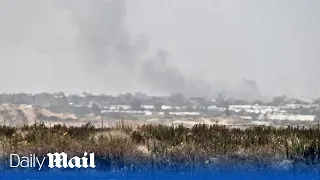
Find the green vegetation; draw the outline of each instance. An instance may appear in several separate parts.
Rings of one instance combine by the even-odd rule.
[[[266,126],[258,126],[243,130],[239,129],[229,129],[224,126],[199,124],[189,128],[182,126],[148,125],[144,125],[134,128],[127,124],[120,122],[116,127],[104,129],[95,128],[90,124],[86,124],[81,127],[67,127],[63,125],[56,125],[52,127],[45,127],[43,124],[18,128],[4,126],[0,127],[0,149],[3,156],[10,153],[27,154],[34,153],[38,155],[44,155],[49,152],[65,152],[71,154],[80,154],[84,152],[95,152],[96,156],[122,159],[127,162],[138,160],[139,162],[148,161],[163,161],[167,158],[173,161],[188,163],[193,163],[197,162],[205,164],[209,158],[218,157],[251,158],[273,158],[277,157],[286,159],[297,160],[301,160],[304,162],[313,162],[317,161],[320,150],[319,145],[319,126],[277,128]]]

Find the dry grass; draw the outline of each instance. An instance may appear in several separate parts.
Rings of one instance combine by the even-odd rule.
[[[96,156],[108,158],[116,164],[122,159],[128,162],[137,161],[142,162],[146,161],[159,162],[166,162],[166,160],[189,163],[194,163],[198,162],[207,163],[209,159],[217,157],[227,157],[236,159],[267,158],[272,158],[277,157],[291,159],[301,159],[305,161],[314,161],[320,157],[319,139],[320,135],[318,126],[305,128],[298,127],[277,129],[272,127],[262,126],[253,127],[245,130],[235,129],[229,129],[224,126],[218,125],[212,125],[198,124],[190,128],[182,126],[148,125],[139,126],[133,129],[130,125],[121,121],[116,127],[104,129],[92,127],[92,124],[86,124],[81,127],[67,127],[63,125],[56,125],[52,127],[47,127],[42,124],[35,126],[26,126],[21,128],[17,128],[5,126],[0,127],[0,155],[4,156],[9,153],[27,154],[34,153],[40,155],[44,155],[49,152],[64,152],[77,155],[85,152],[95,152]]]

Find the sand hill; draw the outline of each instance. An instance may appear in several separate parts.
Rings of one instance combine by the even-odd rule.
[[[0,125],[5,125],[18,126],[29,125],[34,124],[36,120],[40,121],[41,120],[47,121],[74,120],[78,119],[76,115],[67,113],[54,113],[47,110],[35,107],[28,105],[21,105],[5,104],[1,104],[0,107]]]

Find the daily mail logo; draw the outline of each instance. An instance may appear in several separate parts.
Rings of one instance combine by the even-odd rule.
[[[34,154],[30,154],[30,156],[23,156],[21,157],[17,154],[10,154],[10,167],[13,168],[19,168],[17,167],[26,168],[33,168],[38,167],[40,171],[44,165],[44,163],[48,157],[48,167],[51,168],[95,168],[95,160],[94,153],[87,154],[89,153],[85,152],[82,158],[75,156],[71,158],[70,159],[66,153],[62,152],[63,153],[49,153],[48,152],[47,157],[40,158],[38,157]]]

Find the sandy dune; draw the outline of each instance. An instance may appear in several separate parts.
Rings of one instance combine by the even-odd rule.
[[[18,126],[29,125],[33,124],[37,121],[42,121],[42,120],[47,121],[66,120],[64,121],[70,120],[74,120],[78,119],[74,114],[62,113],[54,113],[47,110],[30,106],[26,105],[1,104],[0,107],[0,125],[5,125]]]

